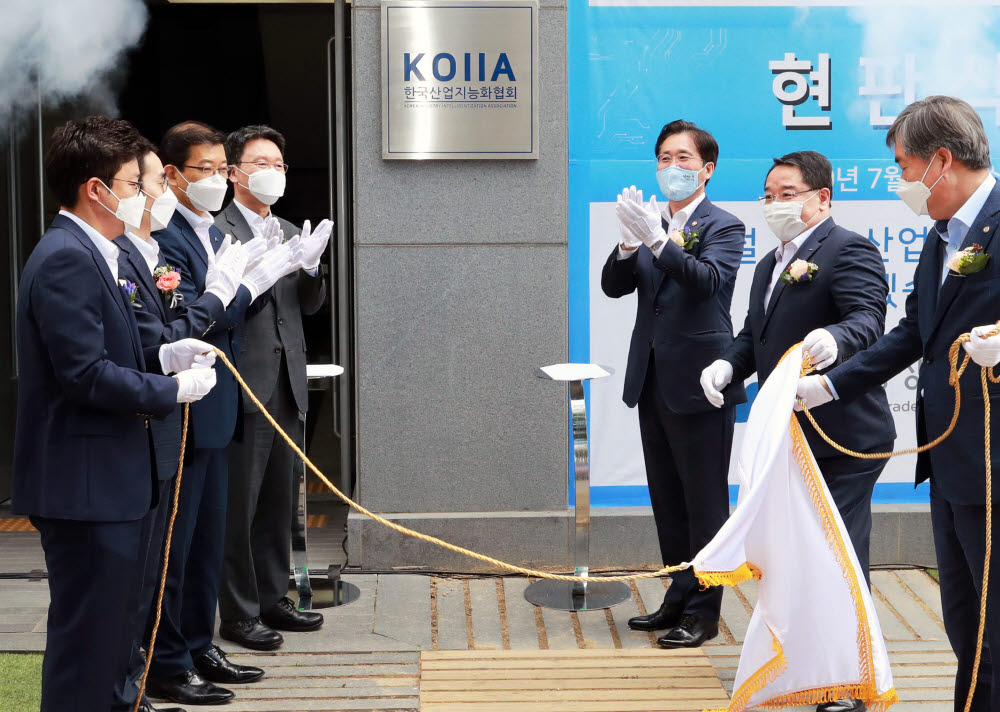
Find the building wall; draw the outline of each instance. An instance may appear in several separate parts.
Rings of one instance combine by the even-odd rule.
[[[564,523],[568,468],[567,399],[564,386],[535,378],[536,367],[567,360],[567,193],[566,6],[542,0],[539,15],[540,74],[539,159],[532,161],[385,161],[381,158],[380,7],[378,0],[353,2],[354,191],[358,390],[358,493],[363,504],[375,511],[413,515],[431,530],[447,533],[460,513],[495,513],[476,519],[476,538],[482,546],[496,540],[499,553],[511,538],[546,539],[533,548],[532,560],[560,563],[565,559]],[[385,543],[377,527],[352,515],[349,542],[352,564],[384,566]],[[411,555],[429,566],[442,560],[439,550],[420,545]]]

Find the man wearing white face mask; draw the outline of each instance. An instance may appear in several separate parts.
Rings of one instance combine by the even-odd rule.
[[[243,400],[243,427],[230,446],[230,477],[225,554],[219,600],[221,637],[249,648],[268,651],[280,646],[284,639],[278,631],[312,631],[323,625],[322,614],[298,610],[287,597],[292,513],[297,459],[252,401]],[[250,305],[244,325],[240,368],[244,378],[282,428],[300,442],[308,403],[305,340],[301,316],[317,312],[325,301],[326,287],[320,267],[333,224],[325,220],[312,232],[307,221],[301,232],[302,266],[280,280]],[[226,139],[226,152],[235,199],[216,217],[215,226],[247,245],[262,238],[277,225],[289,237],[300,232],[293,224],[273,216],[270,206],[283,196],[288,168],[284,161],[285,138],[272,127],[257,125],[234,130]]]
[[[838,226],[831,216],[832,164],[815,151],[800,151],[776,158],[767,176],[761,201],[766,220],[780,245],[757,264],[750,292],[750,303],[744,327],[726,353],[702,372],[701,381],[707,401],[721,404],[720,390],[731,382],[742,382],[755,373],[762,384],[791,346],[802,341],[820,372],[826,370],[873,344],[884,332],[888,287],[880,252],[868,239]],[[862,570],[868,575],[872,490],[886,462],[845,457],[826,444],[800,413],[804,431],[854,545]],[[817,414],[820,424],[835,441],[859,452],[890,451],[896,434],[884,389],[877,386],[851,401]],[[857,709],[851,700],[820,708],[833,711]]]
[[[995,234],[1000,228],[1000,187],[991,172],[990,145],[979,114],[965,101],[948,96],[932,96],[907,106],[894,121],[885,139],[903,173],[897,193],[917,215],[928,215],[936,221],[925,240],[905,308],[906,316],[874,345],[826,374],[800,379],[798,394],[810,408],[824,405],[816,413],[836,406],[823,403],[848,401],[886,381],[920,359],[916,406],[917,440],[921,445],[945,431],[953,414],[953,391],[949,383],[949,349],[957,336],[972,331],[971,341],[963,346],[977,366],[991,367],[1000,362],[1000,337],[983,337],[1000,316],[1000,261],[989,256],[996,250]],[[978,631],[978,615],[986,554],[986,470],[983,457],[984,400],[977,368],[975,376],[961,379],[961,411],[954,431],[942,444],[917,457],[915,483],[930,479],[930,511],[939,572],[944,625],[958,662],[954,697],[956,710],[963,709],[970,688]],[[988,595],[983,662],[976,685],[972,710],[1000,711],[1000,660],[987,661],[1000,650],[1000,595]],[[990,384],[988,396],[994,413],[1000,406],[1000,389]],[[990,580],[1000,578],[1000,558],[994,554],[990,566]],[[1000,470],[1000,448],[992,448],[992,472]],[[1000,517],[993,517],[992,537],[1000,539]],[[1000,488],[993,488],[994,507],[1000,494]]]
[[[636,320],[628,355],[623,401],[638,411],[647,480],[663,563],[667,566],[690,560],[717,532],[729,515],[728,471],[737,404],[747,401],[742,381],[727,388],[721,410],[704,401],[697,377],[703,368],[722,355],[732,341],[731,300],[745,240],[745,226],[736,217],[712,204],[705,194],[705,186],[713,174],[720,149],[711,134],[689,122],[677,120],[664,126],[655,144],[657,179],[668,200],[661,211],[653,197],[646,205],[634,187],[623,191],[617,206],[621,241],[609,256],[602,273],[602,290],[613,299],[638,291]],[[663,648],[697,647],[717,635],[722,587],[703,590],[690,570],[675,573],[659,610],[629,620],[629,627],[638,630],[667,630],[657,641]]]
[[[236,684],[254,681],[263,674],[259,669],[235,665],[212,643],[225,537],[228,478],[228,447],[236,430],[242,395],[228,368],[216,361],[217,388],[191,411],[190,442],[174,536],[175,546],[170,561],[161,622],[147,686],[151,695],[188,704],[218,704],[233,698],[233,692],[214,684]],[[182,277],[177,288],[185,304],[192,305],[207,293],[217,291],[210,279],[214,263],[227,259],[228,251],[221,252],[228,241],[214,225],[210,211],[221,208],[228,173],[223,134],[200,122],[188,121],[168,129],[159,147],[170,187],[179,201],[167,228],[153,234],[168,265],[176,268]],[[210,325],[203,338],[224,352],[230,361],[238,366],[242,325],[248,306],[286,273],[298,268],[297,239],[255,255],[237,284],[228,283],[230,301],[224,313]]]

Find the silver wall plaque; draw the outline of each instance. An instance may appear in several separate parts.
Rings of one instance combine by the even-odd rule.
[[[538,0],[381,0],[382,73],[382,129],[383,159],[536,159],[538,155]]]

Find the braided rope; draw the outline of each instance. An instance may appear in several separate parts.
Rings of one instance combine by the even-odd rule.
[[[149,643],[146,654],[144,670],[141,679],[138,694],[132,712],[138,712],[144,695],[154,648],[162,613],[162,603],[164,595],[173,529],[179,506],[179,499],[189,421],[189,404],[184,404],[182,434],[178,467],[173,493],[172,509],[165,539],[163,559],[160,582],[156,602],[156,613]]]
[[[690,564],[684,563],[638,574],[610,576],[580,576],[555,574],[512,564],[503,561],[419,532],[400,525],[372,512],[350,498],[339,489],[319,470],[286,432],[279,425],[252,391],[236,369],[221,350],[215,349],[218,358],[231,372],[238,383],[276,431],[306,465],[334,494],[358,512],[401,534],[418,539],[490,564],[504,570],[529,576],[561,581],[580,582],[625,582],[640,579],[657,578],[667,574],[689,568]]]

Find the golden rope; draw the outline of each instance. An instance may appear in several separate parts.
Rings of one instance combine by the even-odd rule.
[[[400,533],[482,561],[508,571],[525,575],[553,580],[577,582],[622,582],[640,579],[655,578],[691,567],[686,563],[662,568],[658,570],[638,574],[611,576],[582,576],[554,574],[534,569],[518,566],[450,543],[441,539],[421,533],[398,524],[370,511],[350,498],[335,486],[311,461],[288,434],[283,430],[248,386],[237,370],[222,351],[216,348],[215,352],[221,361],[231,372],[238,383],[276,431],[317,477],[338,497],[355,510],[379,523]]]
[[[992,550],[991,526],[992,522],[991,413],[988,382],[999,383],[1000,377],[994,376],[992,368],[981,367],[981,377],[984,405],[985,494],[985,551],[977,642],[973,668],[964,712],[970,712],[980,665],[985,626],[989,573]],[[953,431],[957,423],[961,406],[960,379],[964,374],[971,357],[966,353],[962,365],[958,367],[958,353],[964,343],[970,342],[970,333],[964,333],[955,340],[949,350],[949,361],[950,365],[949,382],[955,393],[955,405],[951,422],[941,435],[922,446],[888,453],[860,453],[844,447],[833,441],[820,427],[802,399],[798,401],[810,423],[823,440],[841,453],[860,459],[886,459],[898,456],[926,452],[943,442]],[[981,337],[988,338],[1000,335],[1000,321]],[[807,356],[802,375],[814,370]]]
[[[172,536],[176,516],[178,511],[180,488],[182,476],[189,421],[189,404],[185,403],[183,409],[183,422],[178,469],[174,486],[172,508],[165,539],[163,559],[159,588],[156,603],[156,613],[149,643],[146,653],[144,670],[141,679],[138,694],[132,712],[138,712],[144,695],[162,612],[162,603],[164,595]]]

